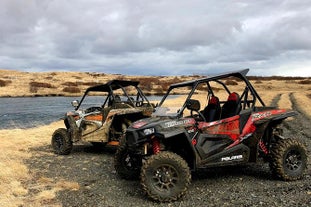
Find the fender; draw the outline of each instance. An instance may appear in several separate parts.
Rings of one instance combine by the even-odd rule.
[[[199,160],[199,156],[197,150],[195,149],[195,145],[192,140],[196,140],[196,138],[198,134],[198,132],[194,130],[192,133],[192,130],[187,131],[186,129],[181,129],[179,130],[174,130],[170,131],[167,133],[156,133],[155,135],[165,147],[164,151],[165,150],[169,150],[178,154],[184,158],[187,162],[189,165],[190,169],[195,169]],[[191,133],[188,132],[191,131]]]
[[[253,124],[257,129],[257,135],[258,139],[263,136],[268,126],[276,126],[286,118],[298,115],[298,113],[294,111],[287,111],[277,114],[276,112],[274,115],[272,110],[272,114],[269,116],[263,118],[256,121],[255,120]],[[275,111],[279,111],[281,110],[277,110]]]
[[[80,134],[78,126],[76,124],[75,120],[73,116],[67,116],[64,121],[66,127],[68,132],[70,135],[71,140],[74,142],[76,142],[80,140],[81,134]]]
[[[257,135],[258,139],[263,136],[268,126],[276,126],[285,119],[289,117],[291,117],[297,115],[298,113],[294,111],[287,111],[281,114],[274,114],[268,117],[266,117],[262,119],[258,120],[254,122],[254,125],[257,129]]]
[[[295,111],[277,110],[271,110],[273,111],[268,111],[263,113],[270,113],[270,115],[260,119],[256,119],[254,122],[255,125],[259,125],[264,123],[266,122],[270,122],[282,120],[286,119],[286,118],[298,115],[299,114]],[[283,111],[279,113],[276,113],[280,111]],[[251,116],[254,117],[254,114]],[[275,111],[277,112],[274,112]]]
[[[258,141],[265,131],[266,127],[272,122],[276,122],[276,125],[283,120],[289,117],[297,115],[297,112],[293,111],[288,111],[284,109],[280,109],[278,110],[270,110],[262,111],[251,114],[245,125],[245,126],[242,132],[238,138],[230,145],[226,148],[230,148],[242,142],[247,141],[248,138],[254,136],[254,132],[256,132],[256,140]],[[253,145],[258,143],[254,142]]]
[[[168,139],[172,137],[179,136],[184,136],[188,137],[186,130],[183,128],[176,128],[173,130],[168,130],[158,131],[156,134],[156,136],[164,139]]]
[[[275,121],[281,121],[287,118],[298,114],[294,111],[288,111],[284,109],[280,109],[282,110],[273,110],[263,111],[251,114],[251,115],[248,120],[241,135],[240,136],[241,139],[249,134],[251,134],[257,129],[255,128],[265,123],[268,124]]]

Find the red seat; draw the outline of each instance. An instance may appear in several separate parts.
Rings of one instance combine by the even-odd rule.
[[[233,92],[230,94],[229,95],[227,100],[222,107],[221,115],[221,119],[222,119],[237,115],[241,110],[241,104],[239,94],[235,93],[237,92]]]
[[[208,104],[203,111],[203,114],[207,122],[211,122],[217,120],[219,120],[221,111],[220,103],[219,102],[219,98],[215,96],[211,96],[209,100]]]

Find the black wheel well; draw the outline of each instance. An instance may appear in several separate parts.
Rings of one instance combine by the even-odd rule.
[[[262,137],[263,141],[271,143],[271,142],[275,142],[276,141],[274,136],[274,132],[282,122],[284,120],[275,120],[277,121],[272,121],[268,123],[265,129],[264,133]]]
[[[188,139],[184,134],[180,134],[169,138],[163,139],[162,140],[163,145],[164,143],[165,149],[166,150],[171,151],[179,155],[187,162],[190,169],[194,169],[195,167],[195,153],[193,148],[192,147],[191,143]]]
[[[263,143],[266,147],[268,151],[269,152],[270,152],[273,145],[275,143],[279,140],[283,133],[282,128],[279,127],[283,120],[275,120],[261,125],[262,129],[257,131],[258,135],[258,141],[261,139]]]

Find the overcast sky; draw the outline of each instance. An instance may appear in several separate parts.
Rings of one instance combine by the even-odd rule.
[[[28,71],[89,71],[107,73],[117,73],[129,75],[178,75],[197,74],[202,75],[247,68],[251,69],[250,75],[311,76],[311,0],[183,0],[44,0],[0,0],[0,68]]]

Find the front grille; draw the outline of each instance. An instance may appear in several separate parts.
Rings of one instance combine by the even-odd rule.
[[[130,147],[136,147],[146,142],[147,140],[147,138],[142,131],[129,129],[126,131],[126,135],[127,145]]]

